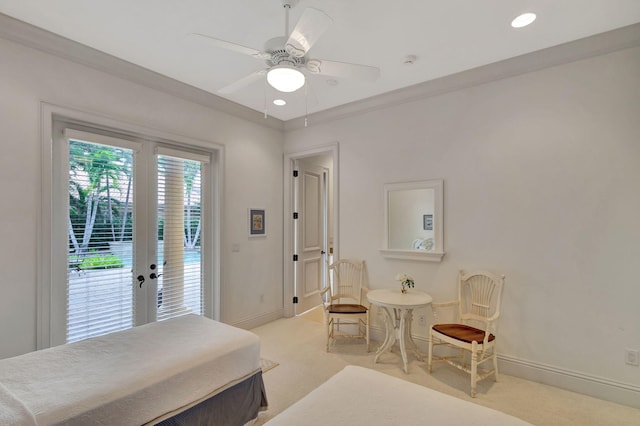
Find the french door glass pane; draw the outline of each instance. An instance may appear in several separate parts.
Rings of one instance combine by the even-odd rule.
[[[132,258],[133,212],[132,150],[73,140],[69,140],[69,199],[67,275],[67,343],[132,327],[134,315]]]
[[[202,267],[201,244],[202,227],[201,206],[201,187],[202,165],[199,161],[178,158],[165,155],[158,155],[157,160],[158,173],[157,202],[158,231],[157,236],[159,276],[158,281],[158,306],[157,319],[161,320],[189,313],[203,315]]]

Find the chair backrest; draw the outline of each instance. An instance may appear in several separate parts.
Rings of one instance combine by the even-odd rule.
[[[487,271],[477,271],[466,273],[463,271],[459,271],[458,281],[459,299],[459,318],[460,322],[476,327],[480,327],[484,329],[499,317],[502,293],[502,289],[504,284],[505,275],[499,276]]]
[[[329,274],[331,281],[331,296],[333,300],[340,299],[350,299],[362,305],[362,286],[364,266],[364,261],[349,259],[342,259],[333,262],[329,267]]]

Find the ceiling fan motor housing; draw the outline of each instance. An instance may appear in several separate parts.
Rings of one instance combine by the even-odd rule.
[[[285,48],[285,44],[287,40],[287,37],[276,37],[267,41],[264,47],[264,51],[270,54],[270,57],[265,62],[270,67],[281,65],[289,65],[295,67],[302,67],[305,65],[306,61],[305,57],[296,57],[289,54]]]

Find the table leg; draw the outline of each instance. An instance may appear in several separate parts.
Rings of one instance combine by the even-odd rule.
[[[400,313],[399,334],[400,342],[400,350],[403,362],[403,366],[404,372],[408,374],[408,362],[406,352],[406,345],[405,341],[407,326],[407,317],[411,318],[410,310],[402,310]]]
[[[413,339],[412,334],[412,326],[413,320],[412,309],[407,311],[406,328],[406,337],[410,346],[411,350],[415,353],[416,357],[421,361],[423,360],[423,355],[419,351],[417,345]]]
[[[386,333],[384,342],[377,351],[374,359],[374,363],[377,363],[380,356],[385,352],[392,348],[396,340],[396,332],[395,321],[394,317],[391,313],[388,308],[384,307],[383,310],[385,322],[385,329]]]
[[[418,348],[412,336],[412,322],[413,320],[412,309],[400,310],[399,316],[400,316],[399,328],[398,332],[400,343],[400,347],[404,370],[408,375],[408,368],[407,347],[415,354],[418,360],[422,361],[423,357],[418,350]]]
[[[408,374],[407,344],[409,349],[413,351],[419,360],[423,359],[411,334],[411,328],[413,316],[412,309],[398,309],[394,308],[392,313],[390,308],[384,307],[383,309],[385,324],[385,340],[377,351],[373,363],[377,363],[381,355],[387,351],[391,351],[396,341],[399,343],[401,357],[403,362],[403,371]]]

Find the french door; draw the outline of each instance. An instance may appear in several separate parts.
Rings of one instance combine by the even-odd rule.
[[[54,164],[53,227],[52,340],[52,345],[71,342],[189,313],[204,314],[210,310],[211,281],[210,276],[211,254],[210,209],[210,153],[148,141],[129,140],[97,133],[65,129],[64,136],[54,148]]]

